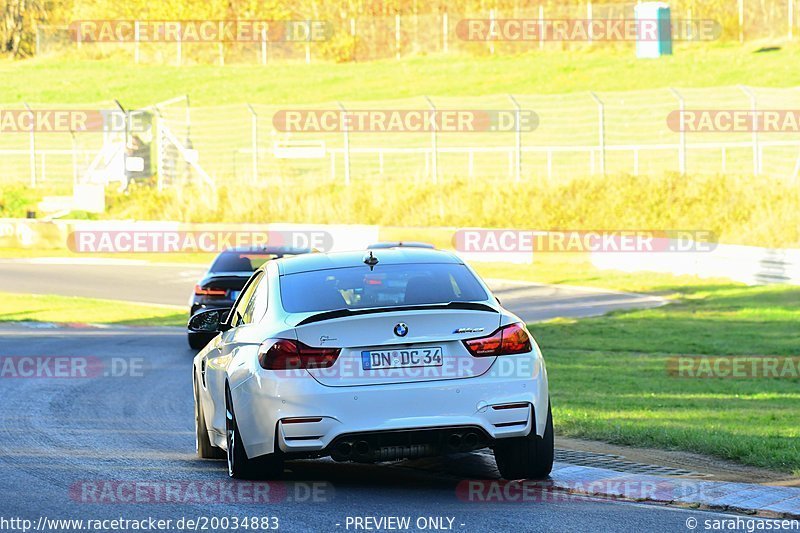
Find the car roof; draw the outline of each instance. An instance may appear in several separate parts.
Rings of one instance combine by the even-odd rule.
[[[390,241],[388,242],[380,242],[369,245],[366,249],[382,249],[406,247],[419,248],[433,249],[436,247],[432,244],[416,241]]]
[[[364,262],[371,252],[378,262],[375,268],[379,270],[381,265],[388,265],[423,263],[439,263],[464,264],[459,258],[447,251],[423,248],[391,248],[378,250],[320,253],[301,255],[275,260],[281,275],[320,270],[361,266],[367,267]]]

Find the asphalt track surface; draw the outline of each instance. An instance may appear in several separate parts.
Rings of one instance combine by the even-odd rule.
[[[499,478],[492,457],[480,452],[447,457],[376,465],[362,465],[321,460],[287,462],[286,480],[266,493],[270,501],[252,502],[254,487],[230,482],[223,462],[197,460],[194,455],[193,409],[190,364],[192,355],[179,328],[52,329],[0,324],[0,345],[3,356],[56,356],[91,358],[88,372],[75,372],[72,377],[3,377],[0,398],[0,521],[16,518],[31,520],[34,528],[43,520],[42,530],[59,531],[47,519],[172,519],[169,529],[176,532],[178,519],[210,520],[226,517],[277,517],[282,531],[370,531],[352,527],[355,517],[410,517],[410,530],[421,530],[415,521],[429,517],[453,519],[449,531],[687,531],[687,520],[731,519],[730,515],[614,501],[544,497],[502,502],[466,501],[458,496],[457,487],[466,480],[494,480]],[[100,531],[122,530],[109,524]]]
[[[188,264],[152,263],[134,260],[41,258],[26,260],[0,259],[0,291],[20,293],[55,294],[111,299],[154,304],[179,306],[188,309],[188,302],[195,284],[205,271],[204,267]],[[556,317],[583,317],[597,315],[620,309],[660,306],[665,302],[657,297],[589,288],[549,285],[507,280],[486,280],[503,305],[517,314],[528,323]]]
[[[0,325],[0,357],[19,366],[23,357],[33,357],[44,368],[34,377],[10,377],[4,368],[0,398],[0,519],[26,518],[38,530],[76,530],[47,522],[54,519],[140,519],[173,520],[164,530],[178,531],[178,520],[196,520],[197,530],[224,530],[223,518],[231,531],[234,519],[258,519],[259,526],[276,524],[262,518],[277,518],[280,531],[353,531],[394,530],[363,521],[361,529],[354,526],[356,518],[408,517],[410,530],[423,530],[418,520],[441,519],[440,531],[687,531],[687,520],[731,519],[726,515],[627,502],[550,495],[489,502],[465,499],[458,489],[467,480],[495,481],[500,477],[488,451],[373,466],[317,460],[287,462],[286,480],[268,487],[230,481],[223,461],[200,461],[194,454],[193,406],[190,367],[193,355],[180,328],[130,328],[76,329],[16,324]],[[190,265],[161,266],[145,263],[113,262],[80,264],[55,260],[0,262],[0,291],[69,294],[183,307],[202,268]],[[619,293],[492,280],[491,284],[502,302],[529,321],[561,316],[588,316],[619,308],[660,305],[660,300]],[[62,377],[48,376],[47,367],[55,373],[54,357],[78,358],[84,365]],[[122,530],[119,524],[105,523],[100,531]],[[196,529],[185,522],[183,530]]]

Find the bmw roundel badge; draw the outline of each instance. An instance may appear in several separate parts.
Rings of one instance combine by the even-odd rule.
[[[408,327],[404,322],[403,324],[402,322],[395,325],[394,330],[395,335],[402,337],[404,337],[408,332]]]

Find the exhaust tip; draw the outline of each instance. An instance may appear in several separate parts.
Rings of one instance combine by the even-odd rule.
[[[478,445],[479,441],[479,438],[477,434],[472,432],[466,434],[462,441],[463,447],[466,449],[471,449]]]
[[[462,439],[461,435],[457,433],[454,433],[449,436],[447,441],[449,448],[455,450],[459,449],[461,445]]]
[[[337,461],[345,461],[349,459],[352,452],[353,447],[350,442],[344,441],[337,444],[333,451],[331,455],[332,458]]]
[[[368,454],[370,450],[370,446],[369,443],[363,440],[355,442],[354,448],[357,455],[363,456]]]
[[[341,442],[337,447],[337,452],[342,455],[344,456],[348,456],[351,454],[352,450],[352,446],[350,442]]]

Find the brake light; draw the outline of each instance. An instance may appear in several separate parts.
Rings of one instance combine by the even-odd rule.
[[[506,355],[530,352],[532,347],[530,338],[523,324],[519,323],[515,323],[507,326],[501,327],[489,336],[475,339],[464,340],[463,343],[472,355],[478,357]]]
[[[204,296],[224,296],[228,293],[226,289],[215,288],[211,287],[205,288],[200,285],[195,285],[194,291],[195,295]]]
[[[286,370],[320,368],[329,368],[334,364],[340,353],[341,348],[319,348],[307,346],[301,342],[287,339],[271,339],[262,343],[258,356],[259,363],[262,368],[269,370]]]

